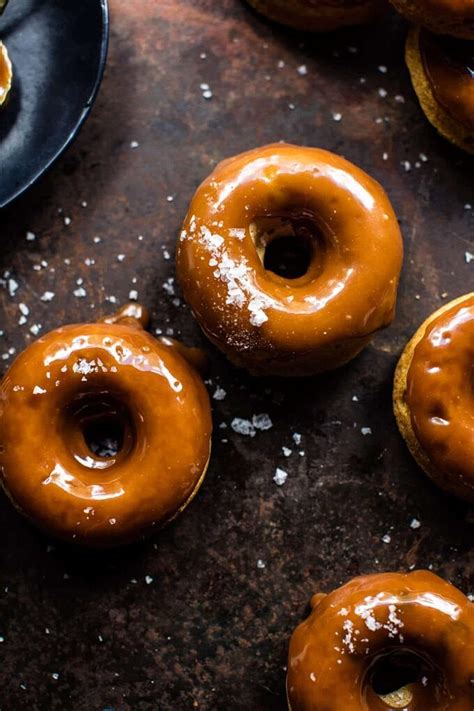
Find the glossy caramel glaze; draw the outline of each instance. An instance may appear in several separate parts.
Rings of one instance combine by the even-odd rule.
[[[345,363],[364,347],[374,332],[390,323],[393,318],[402,257],[402,241],[396,218],[388,199],[380,185],[354,165],[327,151],[284,144],[274,144],[233,157],[221,163],[196,192],[183,225],[177,252],[178,276],[186,298],[206,335],[236,363],[258,373],[289,375],[311,374]],[[309,266],[303,275],[293,279],[284,278],[265,268],[262,255],[268,245],[259,244],[255,228],[256,222],[275,217],[298,223],[306,221],[316,227]]]
[[[94,545],[109,545],[130,541],[169,521],[183,509],[197,490],[205,474],[210,454],[211,419],[209,399],[201,379],[180,352],[169,344],[162,344],[142,329],[146,313],[134,305],[101,323],[65,326],[44,336],[27,348],[14,362],[0,384],[0,472],[2,484],[16,507],[40,527],[64,539]],[[92,452],[85,434],[112,422],[121,432],[121,446],[117,452],[106,456]]]
[[[12,80],[12,67],[6,47],[1,41],[0,44],[0,108],[6,100],[10,91]]]
[[[446,487],[464,491],[465,495],[474,500],[474,295],[467,298],[441,314],[429,323],[423,336],[416,346],[407,375],[406,403],[410,414],[413,429],[419,444],[438,473],[438,477],[446,480]],[[453,482],[449,487],[448,480]]]
[[[474,131],[474,41],[455,39],[433,34],[423,29],[419,36],[419,47],[425,73],[430,85],[433,94],[437,101],[448,113],[451,117],[460,123],[468,130]]]
[[[430,572],[418,571],[409,574],[387,573],[356,578],[328,595],[315,595],[312,601],[313,612],[294,632],[290,642],[287,687],[290,711],[388,711],[402,708],[406,711],[472,711],[474,702],[474,606],[460,591]],[[376,671],[382,661],[394,660],[402,654],[416,662],[416,671],[413,678],[396,694],[380,696],[375,687]],[[393,702],[397,698],[405,700],[403,705]]]

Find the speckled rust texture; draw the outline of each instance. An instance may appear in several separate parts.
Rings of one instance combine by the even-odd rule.
[[[111,0],[112,30],[109,65],[96,107],[76,143],[37,187],[0,216],[0,270],[14,280],[0,289],[1,369],[31,340],[37,323],[43,332],[65,322],[91,320],[113,310],[110,296],[124,302],[132,289],[152,311],[152,328],[170,329],[191,344],[204,342],[189,311],[172,289],[174,241],[193,191],[220,158],[279,138],[332,149],[362,166],[384,184],[399,216],[407,249],[396,322],[350,365],[335,373],[303,382],[256,380],[232,368],[206,343],[212,362],[210,392],[221,386],[228,393],[224,400],[213,400],[215,424],[214,452],[207,480],[189,510],[170,527],[145,544],[109,553],[79,552],[57,544],[30,528],[2,497],[0,504],[0,708],[51,711],[136,710],[283,711],[287,642],[292,629],[305,613],[312,592],[330,589],[358,573],[427,566],[472,593],[472,510],[437,490],[415,465],[398,433],[391,409],[391,383],[397,356],[422,319],[446,300],[473,289],[473,265],[466,253],[473,252],[472,193],[472,160],[442,141],[424,119],[412,91],[402,58],[405,25],[393,16],[375,28],[311,38],[266,23],[238,0]],[[274,427],[251,438],[237,434],[229,427],[234,417],[250,418],[268,412]],[[288,472],[287,484],[278,488],[272,480],[277,466]],[[21,302],[30,308],[24,326],[19,324]],[[213,98],[204,99],[201,84],[208,84]],[[40,300],[45,291],[55,292],[51,302]]]

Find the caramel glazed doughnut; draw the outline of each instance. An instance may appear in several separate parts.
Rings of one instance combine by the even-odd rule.
[[[12,81],[12,66],[6,46],[0,41],[0,108],[6,103],[11,89]]]
[[[418,27],[413,27],[408,33],[405,56],[414,88],[426,117],[439,133],[456,145],[470,153],[474,153],[474,42],[436,35]]]
[[[474,39],[474,0],[390,0],[393,6],[410,21],[426,28],[436,33],[467,39]]]
[[[14,362],[0,384],[0,480],[7,494],[17,509],[44,530],[66,540],[101,546],[129,542],[173,519],[189,504],[204,478],[210,454],[211,417],[208,393],[193,366],[197,361],[197,352],[166,339],[159,342],[143,330],[148,315],[137,305],[130,305],[101,323],[65,326],[42,337],[27,348]],[[93,438],[101,431],[117,433],[117,452],[99,453],[92,446]]]
[[[184,294],[205,334],[234,364],[247,368],[254,374],[293,376],[313,374],[345,364],[361,351],[375,332],[392,322],[402,259],[402,241],[395,214],[382,187],[360,169],[342,158],[324,150],[284,144],[274,144],[244,153],[221,163],[198,189],[191,203],[178,243],[177,272]],[[285,268],[294,265],[295,255],[297,271],[284,275]],[[282,264],[271,264],[279,250]]]
[[[430,572],[417,571],[408,574],[392,573],[370,575],[356,578],[328,595],[318,594],[312,597],[312,613],[293,633],[289,649],[287,688],[290,711],[442,711],[471,711],[474,707],[474,605],[457,589]]]
[[[249,4],[262,14],[275,21],[300,30],[319,32],[331,31],[340,27],[363,24],[370,22],[379,16],[386,10],[388,3],[384,0],[248,0]]]
[[[417,463],[441,487],[451,493],[474,502],[474,410],[473,387],[474,341],[474,292],[463,296],[447,304],[430,316],[419,328],[404,350],[396,369],[393,394],[394,410],[400,431]]]

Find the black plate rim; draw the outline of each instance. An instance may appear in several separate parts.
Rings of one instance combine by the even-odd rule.
[[[50,160],[41,167],[30,180],[9,196],[4,202],[0,202],[0,210],[2,210],[28,191],[53,165],[65,152],[76,138],[82,127],[88,117],[97,97],[104,73],[108,54],[109,38],[110,17],[109,13],[108,0],[100,0],[100,4],[102,12],[102,22],[101,45],[97,76],[90,94],[80,115],[75,125],[70,133],[63,143]]]

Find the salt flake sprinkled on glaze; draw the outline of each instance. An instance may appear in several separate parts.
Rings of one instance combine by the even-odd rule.
[[[251,270],[245,257],[235,261],[225,249],[225,239],[220,235],[212,232],[207,226],[203,225],[199,228],[200,241],[210,254],[211,258],[208,265],[217,267],[213,272],[214,277],[227,285],[226,305],[242,308],[247,304],[250,315],[250,321],[251,325],[259,327],[269,319],[264,310],[271,305],[271,301],[263,296],[254,294],[250,278]],[[242,240],[245,235],[245,230],[233,229],[229,234]]]

